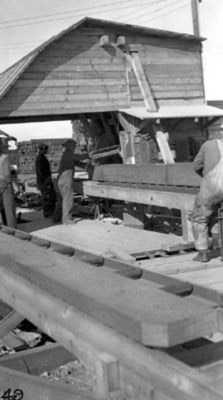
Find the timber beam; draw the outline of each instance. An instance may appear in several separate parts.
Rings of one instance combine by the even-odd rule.
[[[4,279],[1,279],[1,295],[4,300],[19,312],[23,312],[24,316],[59,341],[68,349],[89,365],[94,365],[96,370],[96,364],[100,359],[105,365],[98,368],[106,368],[106,378],[110,377],[115,392],[122,398],[134,398],[138,400],[151,400],[155,398],[162,398],[168,400],[211,400],[222,400],[223,396],[212,387],[211,379],[165,354],[159,351],[146,348],[125,336],[119,334],[112,329],[96,321],[58,299],[32,285],[27,283],[26,279],[16,277],[5,268],[0,267],[0,270],[4,271]],[[105,359],[101,354],[105,352],[112,355]],[[119,380],[120,375],[120,390],[116,391]],[[14,380],[8,381],[10,385],[18,382]],[[47,398],[59,399],[54,392],[54,397]],[[2,369],[3,383],[5,382],[4,373]],[[119,369],[116,361],[119,360]],[[55,306],[57,311],[55,315]],[[123,390],[126,395],[123,396]],[[70,397],[62,397],[65,399]]]
[[[0,357],[0,366],[8,368],[33,375],[39,375],[45,371],[49,371],[76,359],[74,354],[68,351],[62,346],[55,343],[51,343],[46,345],[26,350],[17,352],[9,355]]]

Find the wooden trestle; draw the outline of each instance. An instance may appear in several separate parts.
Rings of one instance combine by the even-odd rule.
[[[146,274],[137,266],[109,258],[96,256],[73,249],[73,255],[70,247],[53,249],[49,240],[39,239],[33,234],[22,235],[18,230],[5,229],[0,232],[0,296],[2,300],[53,338],[71,354],[93,369],[96,377],[95,390],[91,395],[71,389],[70,386],[49,382],[41,378],[28,375],[22,369],[15,371],[9,356],[0,360],[0,393],[9,388],[23,390],[24,399],[87,399],[182,400],[192,399],[209,400],[218,400],[223,399],[219,385],[211,376],[187,364],[179,360],[186,347],[185,343],[192,342],[195,352],[196,343],[204,337],[223,330],[222,305],[216,296],[215,301],[206,301],[202,296],[202,291],[193,293],[193,284],[187,285],[187,291],[180,280],[168,278],[155,272]],[[219,343],[214,344],[205,338],[204,353],[211,352],[206,350],[208,346],[212,347],[212,362],[214,353],[218,359],[222,350]],[[64,360],[70,357],[55,345],[55,349]],[[18,362],[13,363],[19,369]]]

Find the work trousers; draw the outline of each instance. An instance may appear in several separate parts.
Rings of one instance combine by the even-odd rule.
[[[216,218],[215,217],[217,213],[218,203],[214,202],[214,199],[212,202],[208,201],[203,198],[198,194],[195,199],[194,205],[191,218],[193,232],[195,243],[195,248],[199,251],[207,251],[209,246],[209,231],[216,235],[218,230],[218,226],[216,222]],[[218,201],[219,203],[219,198]]]
[[[68,223],[71,219],[72,221],[73,198],[73,171],[71,170],[65,170],[61,175],[58,180],[58,188],[62,197],[62,223]]]
[[[47,178],[44,183],[40,186],[41,196],[42,194],[42,200],[43,214],[45,218],[52,216],[55,208],[56,200],[56,195],[53,183],[51,179],[52,178]]]
[[[1,196],[4,209],[6,218],[7,226],[14,228],[16,228],[16,209],[14,195],[13,189],[11,184],[6,187],[2,188],[0,186],[0,194]]]

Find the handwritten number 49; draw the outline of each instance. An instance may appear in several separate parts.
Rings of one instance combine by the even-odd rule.
[[[15,389],[14,392],[12,389],[8,389],[2,393],[0,397],[1,399],[6,400],[19,400],[23,399],[23,391],[19,389]]]

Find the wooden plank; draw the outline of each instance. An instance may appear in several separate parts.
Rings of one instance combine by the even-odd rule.
[[[8,315],[9,313],[13,311],[11,307],[7,304],[0,300],[0,319],[2,319]]]
[[[180,91],[178,92],[187,91],[198,91],[202,92],[202,91],[199,84],[197,83],[192,82],[188,83],[185,82],[181,83],[171,82],[171,79],[164,78],[163,80],[159,80],[159,82],[155,83],[151,82],[152,89],[157,92],[165,92],[169,91],[173,92]],[[131,91],[133,94],[138,92],[139,88],[138,87],[134,81],[132,81],[131,87]]]
[[[69,59],[66,57],[58,57],[53,58],[47,57],[45,61],[42,62],[38,61],[38,69],[36,69],[33,72],[29,70],[24,73],[24,79],[28,79],[29,77],[33,77],[36,73],[41,71],[41,69],[44,74],[44,71],[54,71],[55,67],[62,68],[61,63],[63,66],[63,71],[65,72],[67,71],[72,72],[71,69],[72,67],[74,73],[87,73],[94,70],[94,67],[98,71],[104,71],[102,72],[111,71],[121,71],[125,70],[125,66],[122,59],[114,59],[114,62],[111,64],[110,60],[102,58],[98,59],[92,60],[91,64],[86,64],[80,65],[82,64],[77,63],[75,59]],[[193,83],[190,81],[188,81],[188,84]],[[56,71],[60,71],[57,68]]]
[[[104,89],[104,85],[93,86],[83,85],[77,86],[67,87],[65,82],[64,86],[54,86],[56,87],[51,86],[39,87],[36,89],[31,88],[27,87],[20,90],[18,88],[13,91],[16,98],[25,96],[29,95],[36,96],[45,96],[43,95],[54,97],[54,95],[64,95],[65,98],[65,96],[79,93],[81,94],[85,94],[89,93],[90,94],[94,93],[97,94],[101,93]],[[123,85],[109,85],[109,91],[110,93],[117,92],[124,92],[127,86]]]
[[[71,361],[75,360],[75,356],[70,352],[60,345],[56,343],[51,343],[39,347],[18,352],[14,354],[10,354],[6,356],[2,356],[0,359],[0,366],[8,368],[33,375],[39,375],[45,371],[50,371],[54,369]]]
[[[2,344],[6,346],[10,349],[14,349],[16,351],[21,351],[21,349],[25,349],[29,347],[27,343],[18,335],[15,332],[11,331],[1,340]]]
[[[128,258],[128,262],[133,261],[128,267],[134,266],[135,260],[131,254],[135,253],[160,250],[161,245],[168,248],[171,244],[182,243],[182,237],[171,234],[166,234],[158,232],[142,230],[143,231],[137,231],[133,228],[113,224],[95,220],[82,220],[67,230],[67,226],[53,227],[33,232],[33,238],[39,237],[41,240],[48,241],[52,247],[54,243],[74,249],[75,255],[85,261],[83,255],[91,257],[94,255],[99,258],[103,258],[106,265],[108,260],[111,264],[113,257],[114,261],[112,268],[116,268],[122,270],[122,261],[120,265],[119,261]],[[88,263],[88,258],[85,259]]]
[[[92,60],[94,64],[100,65],[103,64],[112,64],[110,63],[119,64],[122,60],[122,58],[115,57],[106,55],[106,57],[104,57],[104,52],[102,53],[96,53],[96,52],[90,56],[89,54],[85,56],[84,57],[84,53],[83,53],[78,56],[77,55],[74,51],[68,51],[61,49],[57,51],[55,51],[51,54],[48,54],[47,57],[48,60],[58,60],[61,56],[63,61],[66,57],[67,62],[68,61],[72,60],[73,63],[77,65],[89,65],[90,61]],[[27,70],[27,72],[34,72],[35,70],[34,65],[31,69],[31,65]]]
[[[178,84],[181,87],[183,85],[193,86],[196,85],[200,87],[200,84],[202,84],[202,78],[196,75],[189,77],[184,77],[186,76],[180,77],[176,76],[175,78],[172,76],[168,76],[164,74],[156,74],[158,75],[153,75],[150,80],[150,83],[153,85],[161,85],[161,83],[163,87],[170,85],[173,85],[178,87]]]
[[[45,398],[51,400],[88,400],[95,398],[85,392],[78,391],[68,385],[55,382],[49,381],[43,378],[35,377],[20,372],[16,372],[10,369],[6,368],[0,366],[0,389],[1,395],[10,396],[27,400],[37,400]]]
[[[182,99],[183,96],[183,98],[192,99],[202,99],[202,92],[198,91],[194,91],[190,90],[186,91],[181,91],[177,90],[173,92],[168,91],[156,92],[154,95],[155,100],[159,100],[159,101],[164,99],[168,100],[175,99]],[[137,101],[142,103],[142,100],[139,93],[132,93],[131,96],[131,100],[135,102]],[[134,105],[135,104],[131,103],[132,107],[134,107]],[[141,106],[142,104],[138,105]]]
[[[127,165],[117,164],[96,166],[94,172],[93,180],[97,181],[116,182],[143,183],[158,185],[198,187],[200,184],[200,177],[194,172],[192,167],[192,163],[176,163],[173,165],[156,164],[136,165]]]
[[[167,170],[165,165],[158,164],[134,165],[123,165],[114,164],[110,165],[106,165],[96,166],[94,170],[93,180],[101,182],[117,182],[140,183],[163,184],[163,185],[167,184],[167,178],[166,176]]]
[[[0,321],[0,339],[4,338],[9,332],[17,326],[23,321],[24,317],[22,316],[14,310],[11,311],[11,312]]]
[[[190,91],[192,90],[184,91],[180,91],[180,93],[177,89],[175,92],[168,92],[170,91],[159,93],[159,92],[155,94],[155,98],[158,99],[156,100],[165,98],[166,99],[170,99],[174,98],[176,99],[180,98],[185,97],[189,99],[196,98],[202,98],[202,93],[199,89],[199,91]]]
[[[1,264],[7,264],[7,268],[22,277],[26,276],[30,283],[34,282],[42,289],[46,290],[53,295],[59,295],[61,299],[72,304],[92,317],[139,341],[154,346],[167,346],[187,341],[200,336],[214,332],[216,328],[216,310],[201,306],[179,298],[177,302],[174,295],[160,291],[147,282],[140,280],[134,281],[115,274],[102,268],[98,270],[76,260],[73,272],[68,268],[75,262],[62,257],[61,262],[55,258],[55,254],[41,248],[37,248],[27,241],[25,253],[24,248],[25,243],[22,242],[23,254],[21,254],[21,243],[14,238],[10,238],[15,244],[13,258],[2,249],[7,242],[7,237],[2,240],[1,249]],[[38,262],[27,262],[28,253],[34,257],[34,251],[41,256],[43,266],[37,268]],[[4,278],[5,268],[1,268],[0,278],[5,282]],[[14,277],[8,272],[6,280],[13,281]],[[69,269],[69,275],[65,272]]]
[[[146,55],[150,57],[151,61],[151,65],[156,64],[162,65],[166,65],[167,67],[176,66],[181,66],[185,68],[189,67],[195,69],[200,67],[200,58],[198,54],[192,53],[193,58],[189,53],[189,55],[185,54],[181,54],[180,56],[176,57],[176,54],[169,54],[165,56],[165,52],[161,52],[154,54],[154,57],[151,57],[151,52],[149,55],[149,51],[145,52],[145,56],[141,59],[144,63],[146,59]],[[148,66],[148,60],[147,62],[147,68]]]
[[[151,205],[156,205],[161,207],[181,209],[182,205],[188,210],[192,210],[194,202],[195,194],[173,192],[167,191],[155,190],[137,187],[132,189],[131,186],[123,186],[120,184],[115,182],[113,185],[109,185],[109,184],[91,181],[83,182],[83,191],[85,196],[91,196],[95,197],[108,198],[112,199],[140,204]]]
[[[168,354],[185,363],[188,365],[195,367],[198,367],[218,361],[222,360],[223,356],[223,343],[222,341],[214,343],[208,340],[202,339],[204,340],[198,340],[191,343],[191,347],[189,343],[187,349],[186,345],[184,349],[175,347],[167,350]]]
[[[1,110],[1,114],[5,115],[8,111],[12,116],[21,115],[34,115],[39,113],[46,114],[73,113],[96,112],[105,110],[106,108],[111,111],[112,111],[121,107],[128,107],[127,97],[126,99],[123,93],[120,98],[115,100],[111,97],[103,100],[98,98],[93,101],[89,101],[86,105],[86,100],[79,102],[77,101],[73,103],[69,101],[64,102],[60,101],[55,102],[46,104],[38,103],[24,103],[21,105],[15,103],[11,105],[10,103],[2,105]]]
[[[196,74],[199,76],[201,76],[200,66],[198,65],[187,65],[174,63],[170,64],[164,63],[166,64],[161,64],[158,62],[152,62],[148,65],[145,65],[145,71],[146,73],[148,68],[149,69],[152,77],[153,73],[156,73],[154,74],[164,73],[164,72],[168,75],[173,76],[175,72],[176,73],[180,73],[180,72],[186,76],[188,76]]]
[[[55,120],[55,118],[61,120],[61,117],[68,119],[73,119],[72,115],[76,114],[87,113],[93,113],[110,111],[117,111],[121,107],[127,107],[130,105],[124,100],[120,100],[114,107],[114,103],[109,104],[105,104],[105,102],[97,102],[97,104],[92,105],[92,103],[87,106],[85,101],[83,104],[75,107],[68,108],[64,108],[61,104],[55,103],[56,105],[55,107],[49,110],[48,108],[35,108],[27,110],[15,110],[10,107],[4,111],[0,111],[0,117],[1,121],[5,123],[13,118],[14,120],[26,122],[31,120],[34,122],[37,116],[43,121]]]
[[[174,164],[174,161],[173,156],[171,152],[167,138],[164,132],[162,131],[157,130],[155,134],[156,140],[158,144],[159,148],[164,164]]]
[[[36,103],[38,107],[38,103],[46,103],[50,102],[52,104],[60,102],[64,104],[69,103],[73,106],[79,99],[80,103],[82,102],[88,102],[93,101],[91,102],[97,101],[100,97],[100,101],[105,100],[119,101],[119,99],[125,99],[125,93],[117,91],[113,93],[100,93],[99,97],[97,93],[79,93],[73,94],[69,93],[61,94],[54,94],[34,95],[33,97],[32,92],[24,101],[24,97],[19,95],[15,99],[11,100],[9,104],[12,106],[18,106],[23,100],[23,103],[20,108],[20,109],[24,108],[33,107],[32,103]],[[3,105],[3,110],[10,106],[6,105]]]
[[[145,73],[142,65],[140,59],[139,54],[135,52],[131,52],[128,54],[126,53],[125,55],[131,66],[135,74],[136,78],[138,84],[146,107],[149,111],[156,111],[157,109],[156,104],[155,104],[148,79]]]
[[[168,165],[167,168],[167,179],[168,185],[197,186],[201,185],[200,184],[201,179],[199,175],[194,172],[192,163],[177,163],[174,165]]]
[[[42,79],[40,78],[49,79],[88,79],[104,79],[108,78],[118,79],[123,76],[125,78],[125,71],[124,67],[120,66],[114,68],[110,65],[110,69],[104,71],[103,68],[99,68],[92,66],[92,70],[86,72],[82,70],[80,71],[76,71],[72,72],[73,65],[62,68],[53,68],[55,69],[49,67],[49,71],[46,77],[46,72],[44,72],[45,67],[44,66],[40,69],[32,73],[27,73],[23,78],[24,80]]]
[[[123,131],[119,131],[119,139],[121,147],[121,153],[124,165],[125,163],[129,164],[134,163],[135,159],[135,152],[133,140],[133,136],[130,132],[126,132],[125,130]]]
[[[191,399],[204,400],[220,400],[223,398],[213,387],[210,380],[201,374],[177,361],[162,352],[143,347],[127,338],[87,317],[73,308],[69,308],[69,313],[66,304],[59,302],[57,310],[56,321],[50,316],[55,315],[55,298],[41,291],[38,293],[39,303],[36,302],[36,291],[33,285],[28,285],[19,278],[19,288],[12,289],[11,282],[8,281],[2,288],[2,297],[15,308],[15,304],[19,312],[22,308],[28,318],[47,332],[52,332],[54,337],[58,335],[60,331],[63,332],[62,341],[66,342],[66,346],[81,355],[89,355],[92,348],[94,348],[94,358],[98,352],[108,351],[112,356],[119,359],[120,365],[120,379],[121,385],[128,395],[139,400],[150,400],[154,399],[154,395],[163,400],[187,400]],[[24,293],[29,294],[29,302],[22,300]],[[69,330],[65,329],[66,326]]]
[[[85,79],[77,79],[79,80],[71,79],[63,79],[59,80],[53,79],[46,79],[40,82],[39,81],[38,87],[40,88],[60,86],[70,88],[77,86],[75,85],[82,86],[86,86],[85,85],[89,86],[93,86],[93,87],[102,85],[102,83],[104,83],[100,78],[90,79],[86,77]],[[16,83],[15,88],[22,89],[26,87],[36,88],[36,80],[25,80],[21,79]],[[126,84],[126,79],[123,77],[116,78],[118,79],[108,78],[106,80],[106,85],[110,86],[115,85],[122,85]]]

